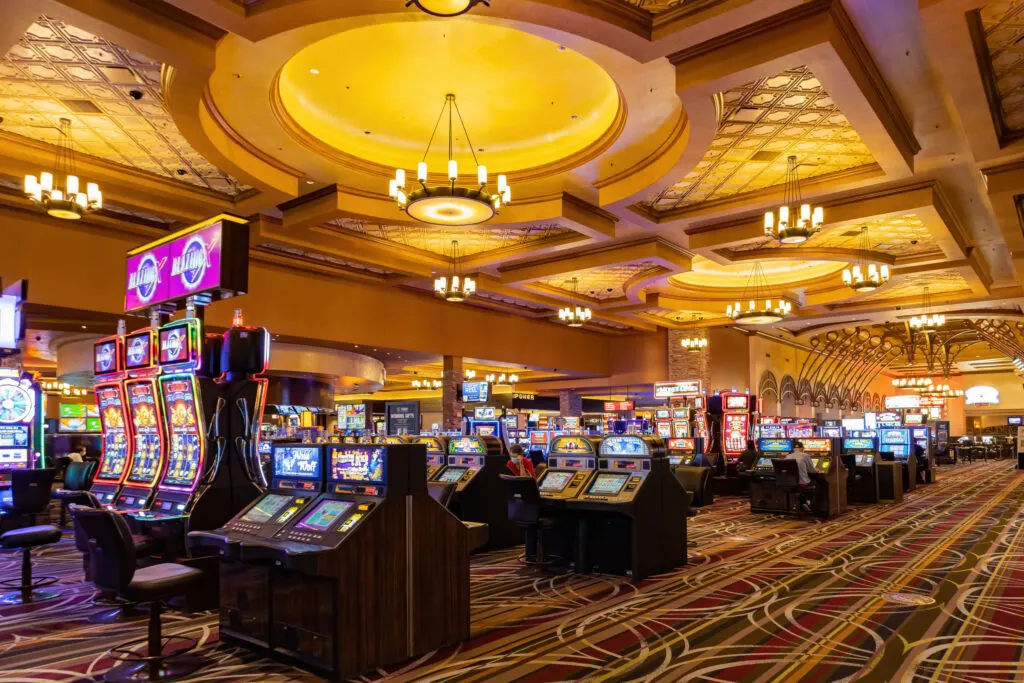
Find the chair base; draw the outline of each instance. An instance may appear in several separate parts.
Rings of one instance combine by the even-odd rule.
[[[0,580],[0,587],[11,589],[11,591],[0,595],[0,605],[12,605],[29,604],[53,599],[61,595],[60,590],[41,590],[58,582],[58,577],[48,576],[42,576],[23,583],[16,579]]]
[[[113,683],[134,683],[156,681],[167,681],[178,680],[191,675],[206,663],[199,657],[190,655],[182,656],[171,655],[168,659],[160,663],[156,668],[152,668],[149,663],[126,664],[110,670],[103,675],[103,680]]]

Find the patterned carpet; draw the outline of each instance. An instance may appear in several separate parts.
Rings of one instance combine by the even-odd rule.
[[[518,566],[515,551],[500,551],[473,558],[473,638],[465,644],[359,679],[363,681],[548,681],[571,680],[745,682],[833,681],[999,683],[1024,680],[1024,477],[1006,460],[942,467],[938,483],[911,492],[901,505],[858,506],[836,520],[822,522],[749,514],[744,499],[725,498],[690,521],[690,564],[683,569],[636,584],[605,576],[544,576]],[[80,560],[69,540],[39,553],[36,572],[61,575],[64,597],[29,609],[0,608],[0,682],[92,681],[112,664],[104,654],[110,646],[144,633],[144,620],[116,626],[91,625],[87,619],[99,609],[87,604],[94,591],[81,581]],[[215,617],[167,614],[165,632],[200,636],[209,666],[189,680],[285,682],[320,679],[218,644]],[[15,576],[18,570],[18,555],[0,556],[0,576]]]

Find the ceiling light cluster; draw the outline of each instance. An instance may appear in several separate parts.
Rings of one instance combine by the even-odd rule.
[[[474,279],[463,274],[460,267],[460,254],[458,248],[458,241],[453,240],[451,244],[451,256],[448,274],[437,278],[434,282],[434,291],[436,295],[450,302],[462,302],[476,293],[476,283]]]
[[[945,324],[946,319],[944,314],[931,312],[931,301],[929,291],[929,287],[925,286],[923,292],[924,312],[920,315],[912,316],[909,322],[910,327],[914,330],[924,332],[932,332],[937,330]]]
[[[478,4],[489,6],[489,0],[407,0],[406,7],[414,5],[423,11],[429,14],[440,17],[452,17],[460,15],[468,11]]]
[[[815,207],[808,203],[803,202],[799,179],[797,157],[792,155],[787,158],[787,169],[783,203],[776,212],[766,211],[764,217],[764,229],[766,233],[784,244],[798,244],[804,242],[822,226],[824,218],[822,207]]]
[[[791,314],[792,310],[792,303],[781,297],[774,297],[768,284],[767,279],[760,264],[756,262],[747,281],[742,297],[747,303],[746,308],[738,301],[727,306],[726,315],[735,322],[746,325],[757,325],[777,323]]]
[[[467,379],[474,379],[476,376],[476,371],[471,369],[465,369],[464,372],[464,377]]]
[[[578,278],[575,277],[571,279],[571,294],[569,305],[559,309],[558,313],[560,321],[570,327],[582,327],[592,319],[592,308],[579,304],[578,285]]]
[[[681,339],[680,346],[689,352],[697,353],[702,351],[707,347],[708,341],[706,337],[688,337]]]
[[[34,175],[26,175],[24,181],[24,193],[39,207],[52,217],[73,220],[80,219],[84,214],[103,208],[102,195],[96,183],[87,183],[83,193],[76,171],[70,119],[62,117],[59,121],[59,135],[56,146],[54,172],[43,171],[38,178]]]
[[[503,373],[497,376],[492,373],[487,375],[486,376],[486,380],[491,383],[502,384],[516,384],[519,380],[518,375],[514,374],[507,375]]]
[[[55,381],[44,381],[40,382],[41,389],[46,393],[63,395],[64,396],[85,396],[89,391],[85,389],[74,387],[67,383],[53,380]]]
[[[921,390],[922,397],[923,396],[942,398],[954,398],[963,396],[964,394],[963,390],[955,390],[947,384],[936,384]]]
[[[411,382],[411,384],[414,388],[424,390],[436,390],[442,387],[442,382],[436,379],[432,380],[425,380],[421,381],[417,379]]]
[[[892,385],[897,388],[905,388],[919,390],[933,386],[933,379],[926,377],[905,377],[903,378],[897,378],[892,380]]]
[[[869,235],[869,229],[866,225],[861,228],[860,241],[856,262],[844,268],[842,275],[843,283],[858,293],[866,293],[876,289],[890,280],[890,270],[888,265],[884,264],[880,265],[869,262],[871,257],[871,243]]]

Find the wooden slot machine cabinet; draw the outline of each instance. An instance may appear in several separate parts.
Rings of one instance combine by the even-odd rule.
[[[114,504],[115,509],[126,511],[136,511],[148,508],[153,498],[157,482],[165,468],[167,459],[166,422],[159,397],[157,382],[161,371],[157,359],[157,329],[149,327],[125,336],[125,370],[127,376],[124,383],[129,432],[132,439],[132,458],[127,475]]]
[[[270,538],[243,540],[240,549],[241,562],[270,566],[267,641],[261,644],[228,630],[223,638],[334,680],[344,680],[374,668],[383,668],[469,638],[469,561],[468,530],[427,494],[425,446],[418,444],[380,445],[326,444],[327,486],[323,494]]]
[[[860,503],[876,503],[880,500],[879,491],[879,478],[877,456],[874,439],[863,437],[847,437],[842,440],[842,457],[848,473],[847,484],[847,497],[849,501]]]
[[[101,506],[113,506],[128,474],[133,452],[133,440],[130,432],[124,382],[125,374],[125,341],[122,334],[102,339],[94,343],[94,371],[96,379],[94,391],[101,427],[101,452],[99,466],[89,491]]]
[[[917,459],[914,455],[910,429],[896,427],[880,427],[878,431],[878,449],[880,456],[884,454],[899,464],[902,470],[902,483],[904,492],[916,489],[917,481]],[[898,418],[894,413],[891,417]]]
[[[440,436],[421,436],[415,438],[413,442],[421,444],[426,447],[427,460],[427,481],[433,481],[441,470],[445,467],[447,448],[447,439]]]
[[[563,435],[552,439],[549,447],[548,468],[541,476],[538,485],[541,497],[546,501],[562,501],[577,498],[589,483],[597,467],[597,454],[602,439],[594,437],[570,436]]]
[[[566,501],[566,509],[578,515],[582,547],[578,553],[578,570],[627,575],[636,581],[686,564],[686,513],[689,503],[689,496],[670,470],[663,441],[658,437],[635,435],[606,436],[600,443],[597,470],[585,488],[576,498]]]
[[[846,496],[847,472],[840,460],[838,440],[822,438],[810,438],[801,440],[814,468],[810,475],[814,491],[808,491],[807,500],[814,515],[827,518],[836,516],[847,510]],[[746,475],[750,482],[750,512],[784,513],[798,513],[799,497],[796,492],[778,486],[773,460],[784,459],[794,448],[794,440],[787,438],[765,438],[758,441],[759,457]]]
[[[847,499],[847,483],[848,473],[841,459],[841,440],[836,438],[810,438],[801,440],[805,451],[810,457],[817,476],[811,475],[816,484],[816,494],[811,503],[812,513],[825,517],[834,517],[848,510]]]

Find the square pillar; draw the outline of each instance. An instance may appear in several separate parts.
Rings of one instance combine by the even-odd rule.
[[[559,412],[561,417],[582,417],[582,396],[571,390],[564,389],[559,391]]]
[[[700,380],[705,391],[709,392],[713,389],[710,385],[711,377],[711,354],[710,339],[708,346],[698,352],[692,352],[682,347],[680,343],[682,339],[687,337],[708,338],[707,329],[674,330],[670,329],[667,334],[668,352],[668,364],[666,380],[671,381],[694,380]]]
[[[462,430],[463,408],[463,403],[459,398],[459,389],[464,377],[463,372],[463,357],[449,356],[445,355],[443,359],[442,394],[441,400],[442,406],[442,430],[447,431]]]

